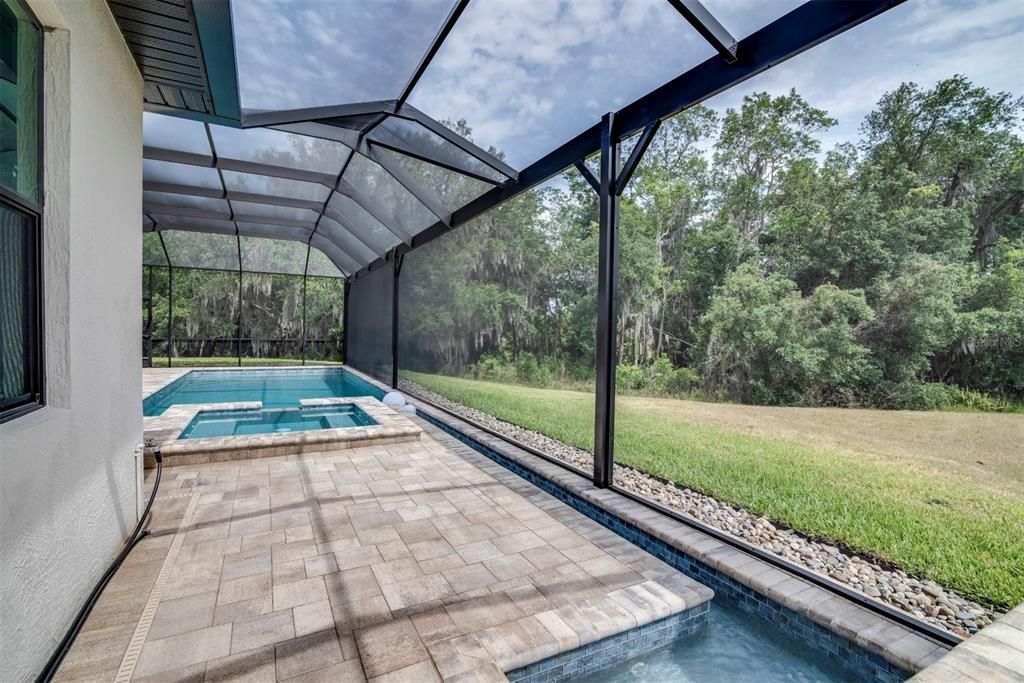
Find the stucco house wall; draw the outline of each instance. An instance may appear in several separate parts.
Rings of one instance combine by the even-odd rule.
[[[98,0],[29,0],[30,6],[47,29],[44,39],[44,252],[46,407],[0,426],[0,681],[30,681],[41,669],[87,595],[138,519],[140,465],[135,448],[141,441],[141,283],[141,214],[142,80],[105,2]]]

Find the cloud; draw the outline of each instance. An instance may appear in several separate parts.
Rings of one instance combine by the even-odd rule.
[[[235,0],[232,5],[242,107],[252,109],[282,109],[396,98],[451,9],[451,0],[376,0],[369,2],[311,0]]]
[[[471,4],[411,97],[411,103],[439,119],[467,119],[477,143],[502,149],[512,165],[524,166],[593,124],[600,115],[650,90],[713,54],[712,50],[667,2],[626,2],[603,0],[580,2],[533,0],[491,0]]]

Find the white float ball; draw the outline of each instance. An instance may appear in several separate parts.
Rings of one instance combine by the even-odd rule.
[[[386,405],[396,408],[406,405],[406,399],[402,393],[395,391],[391,391],[385,395],[382,402]]]
[[[398,408],[399,412],[405,413],[411,416],[417,416],[417,411],[415,406],[411,404],[407,404]]]

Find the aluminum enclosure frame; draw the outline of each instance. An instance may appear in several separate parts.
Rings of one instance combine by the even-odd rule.
[[[239,112],[237,125],[242,128],[258,126],[326,139],[345,146],[349,155],[337,175],[218,156],[208,117],[189,111],[188,117],[203,120],[212,155],[145,147],[145,158],[216,168],[221,181],[219,197],[228,203],[229,215],[178,208],[170,215],[234,222],[236,236],[241,235],[238,222],[266,223],[308,231],[308,246],[318,237],[328,240],[340,253],[330,256],[351,284],[387,264],[393,268],[391,314],[397,327],[400,268],[402,256],[574,165],[599,194],[600,222],[598,277],[597,377],[595,417],[595,484],[611,486],[614,458],[615,339],[618,236],[618,199],[662,121],[900,4],[904,0],[862,0],[858,2],[810,0],[738,42],[698,0],[667,0],[719,53],[618,111],[606,114],[600,122],[518,172],[405,102],[464,11],[469,0],[457,1],[397,99],[275,112]],[[431,188],[424,187],[401,166],[381,153],[383,149],[480,180],[494,180],[468,169],[457,168],[428,149],[386,140],[377,145],[374,134],[392,117],[412,122],[507,179],[456,210],[449,212]],[[328,199],[318,209],[316,222],[270,220],[235,214],[232,201],[242,201],[224,183],[224,169],[317,183],[329,189]],[[436,223],[416,233],[400,223],[389,209],[358,191],[345,177],[356,154],[376,164],[436,218]],[[399,242],[383,253],[345,217],[328,207],[335,193],[345,196],[383,225]],[[229,13],[212,16],[204,17],[207,32],[233,44]],[[258,203],[315,210],[311,202],[260,194]],[[640,131],[640,137],[623,168],[619,168],[619,144]],[[391,344],[392,384],[398,385],[399,356],[393,329]],[[600,179],[591,174],[583,160],[600,150]],[[351,247],[357,243],[378,256],[371,263],[352,255]],[[332,235],[320,229],[325,215],[344,230]],[[176,189],[209,197],[213,192],[177,185]]]
[[[839,2],[835,0],[811,0],[736,43],[732,62],[718,54],[618,111],[606,114],[602,121],[522,170],[517,178],[495,188],[453,213],[450,221],[440,221],[414,237],[411,244],[397,246],[394,253],[378,260],[351,276],[355,281],[390,261],[437,238],[574,165],[599,195],[600,216],[596,348],[595,456],[594,481],[599,488],[613,485],[614,455],[615,337],[617,326],[618,199],[662,121],[752,77],[898,5],[905,0],[863,0],[859,2]],[[623,169],[619,169],[618,146],[639,131],[641,135]],[[596,179],[583,160],[601,151],[601,177]],[[397,368],[399,360],[397,342],[392,338],[392,359]],[[700,3],[686,2],[692,11]]]

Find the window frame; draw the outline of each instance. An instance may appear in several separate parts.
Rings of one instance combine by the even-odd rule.
[[[22,277],[27,307],[24,335],[25,374],[29,392],[0,402],[0,425],[46,406],[45,377],[45,362],[43,248],[44,244],[43,226],[44,184],[44,136],[45,132],[44,81],[45,29],[25,0],[12,0],[24,10],[39,31],[36,84],[37,88],[37,180],[38,202],[0,184],[0,207],[26,217],[30,223]]]

